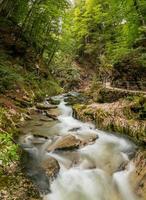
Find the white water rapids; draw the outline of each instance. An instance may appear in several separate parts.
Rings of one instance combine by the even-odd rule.
[[[73,112],[71,107],[66,105],[62,96],[57,97],[61,102],[58,107],[62,113],[58,118],[59,122],[55,127],[60,135],[64,135],[69,134],[69,130],[77,128],[75,132],[80,137],[84,137],[90,134],[97,134],[99,138],[97,139],[95,143],[86,146],[80,149],[75,152],[78,158],[78,164],[72,164],[71,157],[60,154],[56,152],[48,153],[48,155],[54,157],[59,163],[61,168],[59,173],[57,177],[51,185],[51,192],[42,199],[47,200],[136,200],[129,182],[129,177],[131,173],[134,169],[134,164],[128,159],[128,154],[133,151],[133,144],[126,139],[95,129],[94,125],[88,123],[84,123],[72,117]],[[120,166],[124,166],[123,168]]]

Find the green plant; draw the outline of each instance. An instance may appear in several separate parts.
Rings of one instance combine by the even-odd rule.
[[[13,134],[9,133],[2,131],[4,132],[0,132],[0,150],[1,148],[0,155],[0,159],[3,165],[6,165],[13,161],[15,161],[19,159],[18,152],[17,153],[18,149],[18,145],[17,145],[13,142],[12,135]]]
[[[3,62],[5,61],[0,61],[0,92],[4,92],[5,90],[9,90],[15,88],[18,83],[21,83],[23,80],[22,76],[20,74],[16,68],[15,70],[15,66],[14,68],[10,63]]]

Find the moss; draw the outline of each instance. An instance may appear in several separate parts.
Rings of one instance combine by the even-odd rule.
[[[73,109],[77,111],[79,111],[83,109],[86,109],[88,107],[86,105],[82,104],[75,104],[74,106],[73,104]]]
[[[108,112],[102,108],[94,108],[90,107],[90,109],[88,106],[78,105],[75,107],[76,117],[79,119],[86,121],[94,121],[97,128],[107,131],[113,132],[126,135],[139,144],[144,144],[146,140],[146,126],[145,122],[137,120],[138,119],[132,118],[132,114],[130,112],[131,116],[130,117],[126,117],[127,113],[132,111],[129,110],[130,108],[128,103],[125,112],[125,106],[123,109],[125,113],[126,111],[126,115],[121,115],[121,113],[119,112],[115,112],[115,110],[109,110]]]
[[[84,114],[92,117],[94,116],[94,110],[90,109],[91,108],[86,108],[84,112]]]
[[[146,119],[146,97],[143,95],[139,96],[135,96],[133,99],[133,103],[131,107],[130,108],[132,115],[134,115],[135,119],[144,120]]]

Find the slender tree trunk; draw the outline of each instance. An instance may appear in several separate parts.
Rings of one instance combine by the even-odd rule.
[[[51,29],[50,22],[46,30],[46,32],[44,29],[44,34],[49,36],[50,34]],[[42,46],[44,47],[42,47],[40,55],[43,56],[43,54],[45,50],[46,45],[46,41],[44,39]]]
[[[29,10],[26,16],[22,25],[22,29],[21,30],[22,32],[20,33],[24,32],[26,25],[28,21],[31,16],[32,13],[34,9],[36,4],[37,4],[37,0],[32,4],[32,6]]]
[[[55,43],[54,49],[47,64],[48,64],[48,67],[52,61],[52,60],[54,56],[58,45],[56,44]]]
[[[5,16],[3,16],[7,18],[10,14],[11,12],[12,14],[12,10],[13,11],[15,6],[15,2],[13,3],[12,1],[8,0],[4,0],[0,2],[0,13],[2,13],[4,11]]]
[[[31,18],[33,12],[35,8],[35,6],[40,4],[42,0],[35,0],[32,5],[27,14],[21,27],[21,30],[18,37],[19,39],[24,31],[25,33],[26,28],[30,18]]]

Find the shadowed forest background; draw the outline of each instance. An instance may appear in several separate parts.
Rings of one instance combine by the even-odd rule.
[[[1,56],[4,60],[4,50],[7,50],[8,55],[20,62],[24,69],[30,71],[32,76],[37,70],[37,65],[39,73],[47,77],[50,72],[61,82],[61,86],[64,86],[65,77],[68,82],[79,81],[79,69],[75,65],[83,65],[85,70],[93,70],[96,77],[100,80],[108,79],[115,85],[121,87],[127,87],[135,89],[144,89],[146,84],[145,73],[145,49],[146,43],[145,16],[146,8],[145,1],[141,0],[117,1],[99,1],[95,0],[85,1],[77,1],[73,7],[68,1],[60,0],[56,2],[43,0],[37,1],[14,1],[1,1],[1,45],[2,49]],[[6,69],[1,68],[1,73],[5,73]],[[17,66],[15,71],[19,70]]]

